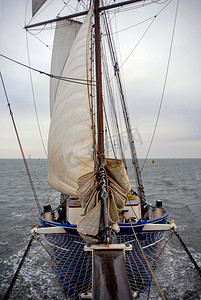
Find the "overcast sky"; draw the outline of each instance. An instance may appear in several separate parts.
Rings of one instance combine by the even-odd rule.
[[[150,158],[201,158],[201,19],[200,15],[201,9],[201,0],[180,0],[172,51],[167,80],[160,117],[150,154]],[[152,20],[131,28],[131,26],[156,15],[155,20],[136,49],[122,67],[129,110],[133,127],[141,138],[141,143],[135,141],[139,157],[145,157],[150,142],[156,119],[162,95],[172,35],[177,1],[173,0],[164,11],[157,15],[165,4],[154,4],[147,7],[122,13],[117,18],[117,27],[120,47],[122,52],[120,65],[126,60],[148,27]],[[29,70],[22,67],[0,57],[0,69],[2,73],[14,116],[26,157],[39,158],[46,157],[41,141],[35,115]],[[26,0],[0,0],[0,53],[23,63],[28,64],[26,32],[23,28],[25,23],[25,14]],[[2,87],[0,82],[0,158],[17,158],[21,157]],[[45,145],[47,141],[49,122],[49,79],[43,75],[32,72],[34,89],[39,121]],[[31,65],[36,68],[49,72],[51,51],[37,40],[36,37],[42,38],[47,44],[52,44],[50,34],[46,31],[44,36],[38,35],[34,37],[28,34]],[[30,20],[30,8],[28,4],[28,11],[26,19]],[[129,27],[129,30],[120,31]]]

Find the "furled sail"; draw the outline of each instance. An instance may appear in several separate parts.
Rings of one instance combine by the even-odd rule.
[[[101,219],[102,203],[100,195],[101,191],[100,192],[99,184],[97,178],[97,170],[84,175],[79,178],[78,181],[79,188],[78,189],[78,194],[83,208],[82,213],[83,218],[79,222],[77,229],[79,233],[85,241],[87,243],[95,243],[99,242],[97,235],[99,231],[104,229],[103,219]],[[127,201],[127,195],[130,191],[131,187],[129,179],[123,161],[117,159],[105,158],[104,161],[106,177],[107,177],[107,187],[108,197],[107,201],[108,217],[109,225],[111,226],[115,224],[119,221],[119,214],[124,208],[125,204]]]
[[[66,20],[62,21],[58,21],[56,26],[54,40],[52,56],[51,70],[51,74],[55,74],[59,76],[61,76],[65,65],[69,55],[71,49],[76,37],[79,30],[82,24],[79,22],[71,20]],[[50,115],[52,115],[53,106],[56,98],[57,90],[57,89],[59,85],[59,80],[52,78],[50,82]]]
[[[85,84],[81,84],[60,80],[57,88],[55,101],[52,112],[52,116],[49,133],[48,148],[48,162],[49,168],[48,177],[48,181],[51,187],[62,193],[76,195],[78,186],[77,179],[81,176],[93,170],[94,163],[93,160],[93,131],[91,111],[91,98],[90,88],[85,81],[81,82]],[[63,77],[74,78],[83,80],[89,80],[91,76],[91,53],[90,49],[91,45],[92,13],[92,9],[87,16],[76,37],[61,75]]]
[[[41,7],[47,0],[32,0],[32,16],[34,16]]]

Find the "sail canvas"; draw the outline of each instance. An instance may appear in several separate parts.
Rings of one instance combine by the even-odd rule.
[[[67,194],[76,195],[78,186],[77,179],[81,176],[93,170],[93,129],[90,105],[91,101],[90,89],[88,85],[88,80],[90,79],[91,65],[90,47],[91,43],[91,13],[89,13],[79,31],[73,44],[67,60],[61,75],[66,78],[78,78],[81,80],[80,84],[72,82],[60,80],[58,86],[56,93],[56,98],[53,109],[51,123],[49,132],[48,153],[48,160],[49,168],[48,181],[52,188],[60,192]]]

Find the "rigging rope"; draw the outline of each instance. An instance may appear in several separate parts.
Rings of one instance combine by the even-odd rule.
[[[177,237],[181,243],[189,257],[191,261],[194,265],[199,274],[200,278],[201,276],[201,269],[196,262],[191,254],[183,241],[178,233],[173,227],[172,229],[174,233]]]
[[[117,31],[113,33],[114,34],[112,35],[117,34],[124,31],[128,30],[134,27],[144,23],[154,18],[156,16],[152,17],[151,17],[147,19],[137,23],[128,27]]]
[[[32,17],[28,24],[26,25],[28,25],[37,17],[45,10],[46,10],[47,7],[51,5],[51,3],[55,0],[51,0],[49,3],[45,3],[48,5],[44,5],[43,3],[43,5],[39,11],[33,16]],[[27,1],[28,3],[28,0]]]
[[[148,31],[153,23],[161,12],[174,0],[170,0],[156,15],[143,21],[133,25],[127,28],[117,32],[116,33],[123,31],[124,31],[133,27],[137,25],[141,25],[140,24],[150,20],[153,19],[141,37],[135,46],[125,60],[120,67],[121,69],[123,66],[127,61],[130,57],[137,47]]]
[[[33,34],[32,32],[28,31],[27,32],[33,36],[35,38],[47,48],[52,52],[52,51],[51,47],[53,45],[49,46],[51,45],[48,45],[41,40],[41,39],[37,37],[37,34]],[[39,32],[38,34],[40,34]]]
[[[27,255],[29,250],[30,250],[31,245],[34,238],[34,237],[33,235],[30,239],[29,243],[20,262],[16,271],[11,282],[3,299],[4,300],[5,300],[9,299],[10,294],[12,291],[14,285],[16,281],[18,275],[20,271],[25,259]]]
[[[40,205],[36,191],[35,187],[32,180],[31,176],[26,159],[24,153],[21,143],[20,139],[15,122],[13,114],[6,90],[5,86],[1,72],[0,73],[1,80],[2,82],[3,88],[7,102],[10,114],[13,124],[17,138],[20,149],[23,159],[25,167],[29,180],[32,190],[37,207],[40,214],[41,214],[42,211]]]
[[[106,122],[109,135],[109,137],[113,153],[114,157],[117,158],[115,151],[114,144],[112,138],[109,124],[107,116],[105,106],[103,101],[104,112],[105,118],[105,120]]]
[[[95,82],[92,83],[91,80],[80,79],[65,77],[55,75],[51,74],[48,73],[35,68],[29,66],[13,59],[6,56],[0,53],[0,56],[4,58],[22,66],[26,68],[30,69],[43,75],[45,75],[51,78],[55,78],[56,79],[65,81],[78,84],[87,85],[95,85]]]
[[[158,283],[151,267],[147,259],[146,255],[145,255],[143,250],[138,239],[135,231],[132,225],[132,223],[130,223],[133,231],[134,235],[139,247],[142,254],[151,273],[152,277],[153,278],[158,289],[163,300],[166,300],[160,287]]]
[[[106,87],[108,94],[109,103],[111,106],[112,115],[114,118],[114,131],[116,132],[122,158],[125,163],[125,167],[126,165],[125,157],[124,155],[122,142],[120,133],[120,129],[119,127],[117,114],[115,106],[113,94],[110,80],[109,79],[109,71],[107,67],[107,62],[103,61],[105,62],[103,66],[104,66],[104,70],[106,81]],[[102,47],[103,59],[106,59],[107,57],[107,56],[104,51],[104,47],[103,49]],[[114,145],[112,139],[110,138],[110,141],[113,148]],[[104,104],[104,109],[105,115],[107,115],[105,107],[105,105]],[[107,118],[107,124],[109,130],[109,125],[108,120]],[[109,136],[111,137],[111,135]]]
[[[62,12],[66,7],[70,1],[71,0],[67,0],[69,1],[67,3],[63,1],[64,5],[62,9],[61,9],[57,15],[58,18]]]
[[[53,256],[45,245],[40,238],[40,236],[34,232],[34,233],[33,237],[37,240],[35,241],[39,241],[39,242],[44,249],[48,254],[57,267],[59,271],[64,278],[68,275],[64,273],[61,267],[57,261],[57,259]],[[65,290],[63,285],[63,291],[65,294]],[[69,279],[69,284],[71,284],[70,281]]]
[[[177,4],[176,9],[174,22],[172,35],[170,47],[169,53],[168,60],[165,77],[162,93],[160,103],[158,112],[154,128],[151,139],[146,156],[142,166],[141,171],[141,173],[143,169],[147,160],[149,154],[153,141],[157,127],[161,110],[162,105],[164,97],[164,95],[166,87],[169,70],[170,65],[171,53],[172,55],[173,41],[175,32],[177,16],[179,3],[179,0],[177,0]]]
[[[169,241],[172,237],[173,236],[173,232],[171,232],[171,233],[166,241],[164,245],[160,251],[159,255],[157,255],[159,256],[155,258],[155,260],[154,264],[152,268],[156,266],[157,261],[161,255],[167,245]],[[150,295],[151,287],[151,283],[150,283],[148,291],[147,299],[149,299]]]
[[[144,34],[143,34],[138,42],[132,50],[128,56],[123,63],[120,68],[124,67],[123,66],[127,61],[137,47],[147,32],[148,31],[155,20],[156,18],[156,16],[154,16],[152,21],[149,25],[147,29],[145,30]]]
[[[132,164],[133,164],[137,181],[138,188],[138,192],[140,196],[141,203],[145,201],[145,195],[141,177],[139,164],[137,159],[136,148],[135,150],[134,140],[131,128],[131,124],[125,99],[122,83],[119,71],[117,57],[115,52],[114,43],[112,39],[112,37],[109,33],[109,29],[107,34],[109,47],[110,48],[111,60],[112,60],[115,72],[115,76],[118,88],[120,99],[122,110],[123,115],[129,141],[132,160]],[[108,27],[108,23],[106,21],[106,28]]]
[[[29,70],[31,85],[32,96],[33,100],[35,113],[38,127],[39,133],[41,140],[42,144],[46,157],[48,157],[47,151],[45,146],[43,138],[41,129],[39,121],[38,113],[37,111],[36,100],[34,91],[33,82],[32,73],[30,67],[30,57],[29,48],[27,32],[26,33],[26,38],[27,50],[28,62],[29,66]]]

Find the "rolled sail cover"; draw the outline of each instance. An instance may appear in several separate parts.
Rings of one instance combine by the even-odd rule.
[[[102,212],[101,198],[100,196],[101,192],[99,187],[99,183],[97,179],[97,172],[91,172],[82,176],[78,179],[78,183],[79,187],[77,192],[79,196],[82,206],[82,215],[83,217],[80,221],[78,225],[77,230],[82,237],[86,243],[95,243],[99,242],[96,236],[100,230],[103,230],[105,226],[101,218]],[[119,221],[119,214],[124,208],[125,204],[127,201],[127,194],[131,189],[130,182],[122,160],[106,158],[104,162],[107,181],[107,191],[109,192],[107,202],[108,220],[110,227]]]
[[[120,187],[124,189],[127,193],[129,193],[131,189],[131,186],[129,178],[124,164],[122,160],[118,159],[109,158],[105,158],[104,160],[104,164],[109,175],[117,182]]]
[[[91,79],[91,53],[90,49],[91,43],[91,21],[92,11],[90,11],[80,29],[73,44],[61,75],[62,77],[71,78],[82,79],[84,84],[79,84],[66,81],[60,80],[57,87],[55,100],[52,111],[52,116],[49,133],[48,146],[48,162],[49,168],[48,177],[48,181],[52,188],[62,193],[76,195],[78,186],[77,179],[84,174],[92,171],[94,166],[93,157],[93,142],[92,119],[90,111],[91,100],[90,97],[90,88],[85,81]]]

